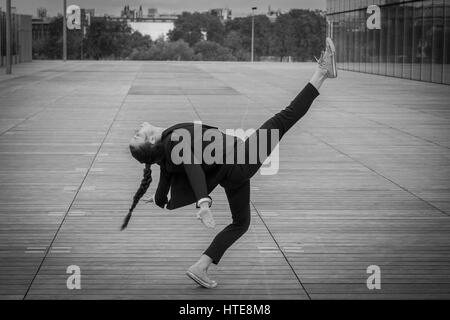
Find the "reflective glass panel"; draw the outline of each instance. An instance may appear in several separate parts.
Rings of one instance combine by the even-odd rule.
[[[387,58],[388,52],[387,54],[388,37],[389,25],[387,8],[383,7],[381,10],[381,19],[380,42],[380,48],[379,53],[380,51],[379,68],[379,74],[384,75],[388,74],[387,73]]]
[[[432,48],[432,81],[438,83],[443,83],[443,67],[444,45],[444,0],[433,0],[433,35],[432,37],[433,41]]]
[[[394,76],[394,67],[396,55],[395,54],[395,47],[396,41],[395,36],[396,26],[395,22],[396,22],[396,6],[390,6],[385,8],[387,13],[387,22],[388,27],[387,38],[387,75]]]
[[[421,79],[421,65],[422,53],[423,31],[423,14],[422,1],[412,3],[414,7],[413,26],[413,34],[412,57],[412,79],[419,80]]]
[[[410,2],[403,5],[404,9],[404,25],[403,48],[403,57],[404,55],[403,64],[403,77],[409,79],[411,78],[412,51],[413,23],[413,15],[414,13],[413,6]]]
[[[422,57],[421,66],[421,81],[431,81],[431,68],[433,36],[433,11],[432,0],[428,0],[423,2],[423,36],[421,44],[421,59]]]
[[[395,58],[394,73],[396,77],[402,77],[403,73],[403,63],[404,55],[403,51],[404,29],[404,7],[400,5],[396,5],[395,8],[396,15],[395,30]]]
[[[450,1],[445,1],[445,20],[444,41],[444,70],[443,79],[444,83],[449,84],[450,84]]]

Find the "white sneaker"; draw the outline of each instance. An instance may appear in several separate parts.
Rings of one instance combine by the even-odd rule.
[[[330,78],[337,78],[336,52],[334,44],[331,38],[327,38],[326,41],[326,50],[322,53],[320,58],[318,59],[316,58],[320,68],[327,71],[327,77]]]
[[[214,288],[218,285],[216,281],[212,280],[208,277],[207,273],[200,270],[193,265],[187,270],[186,275],[193,280],[198,284],[206,288],[210,289]]]
[[[337,76],[337,70],[336,55],[336,51],[335,46],[331,38],[327,37],[326,40],[326,51],[331,55],[329,56],[331,67],[331,72],[329,72],[328,77],[331,78],[336,78]]]

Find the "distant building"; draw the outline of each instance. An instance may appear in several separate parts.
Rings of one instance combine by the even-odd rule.
[[[50,20],[47,16],[47,9],[43,7],[39,7],[36,11],[36,18],[32,18],[32,38],[33,40],[37,40],[43,38],[48,34],[49,28]]]
[[[150,20],[153,20],[151,21],[168,22],[173,22],[179,19],[179,15],[175,14],[157,14],[159,15],[155,18]]]
[[[86,15],[89,15],[91,17],[95,17],[95,9],[83,9]]]
[[[158,9],[156,8],[149,8],[148,11],[147,17],[150,18],[157,18],[158,16]]]
[[[32,21],[32,39],[34,40],[38,40],[44,38],[46,38],[49,33],[50,22],[51,20],[47,18],[33,18]]]
[[[148,13],[146,17],[144,15],[144,10],[142,6],[137,9],[132,8],[128,5],[125,5],[121,13],[120,17],[114,17],[106,14],[104,17],[112,21],[119,21],[126,22],[135,31],[137,31],[144,35],[149,35],[153,41],[161,37],[167,39],[168,32],[174,29],[174,23],[178,18],[179,16],[175,14],[160,14],[156,8],[148,9]],[[33,19],[32,24],[32,36],[34,40],[45,38],[48,36],[51,19],[38,14],[38,17]],[[90,24],[91,19],[95,17],[95,9],[85,9],[81,8],[81,13],[82,31],[86,34],[87,30],[86,26]]]
[[[127,4],[121,12],[121,19],[125,19],[132,22],[173,22],[178,19],[179,16],[175,14],[162,14],[158,13],[158,8],[149,8],[147,12],[146,18],[143,13],[144,11],[141,5],[138,9],[132,9]]]
[[[49,30],[50,24],[53,18],[49,18],[46,14],[44,15],[43,14],[39,15],[39,13],[43,13],[45,11],[40,11],[40,9],[44,9],[46,8],[41,8],[37,10],[37,18],[32,18],[32,39],[37,40],[45,38],[49,35]],[[90,26],[91,19],[95,17],[95,9],[87,9],[81,8],[81,23],[83,32],[86,34],[87,31],[86,28],[89,24]],[[46,13],[46,9],[45,12]]]
[[[267,14],[266,15],[269,19],[271,22],[275,22],[278,16],[279,16],[283,13],[281,9],[277,9],[277,10],[272,9],[270,5],[269,5]]]
[[[220,18],[220,20],[224,22],[232,19],[232,10],[227,8],[215,8],[217,9],[213,9],[209,10],[209,13]]]
[[[144,11],[141,5],[138,9],[131,9],[129,5],[126,5],[122,11],[120,18],[114,18],[110,17],[110,19],[115,20],[125,20],[132,29],[141,33],[141,34],[150,36],[152,40],[155,40],[162,37],[162,38],[167,39],[168,32],[174,29],[174,23],[178,18],[179,16],[175,14],[163,14],[159,13],[157,8],[149,8],[147,12],[147,16],[144,18]]]
[[[36,18],[32,18],[32,39],[35,40],[41,39],[46,37],[47,36],[49,32],[49,28],[51,19],[47,16],[47,9],[43,7],[39,7],[36,11]]]
[[[136,10],[132,10],[129,5],[126,5],[122,11],[121,12],[121,18],[130,19],[136,19],[137,17],[137,15]]]
[[[16,10],[12,10],[12,21],[11,38],[12,42],[11,45],[12,63],[14,64],[24,62],[28,62],[32,60],[32,15],[26,15],[16,14]],[[6,14],[0,7],[0,68],[6,64],[6,28],[4,27],[6,24]]]
[[[47,18],[47,9],[43,7],[41,7],[37,9],[37,13],[36,17],[40,19],[44,19]]]

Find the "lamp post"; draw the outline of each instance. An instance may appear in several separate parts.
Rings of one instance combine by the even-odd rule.
[[[11,24],[11,0],[6,0],[6,74],[11,74],[12,72],[12,58],[11,53],[12,55],[11,48],[12,43],[11,40],[11,35],[12,31]]]
[[[66,16],[67,12],[67,0],[63,0],[63,61],[66,62],[67,60],[67,20]]]
[[[252,7],[252,28],[251,45],[251,62],[254,62],[254,11],[257,10],[257,7]]]

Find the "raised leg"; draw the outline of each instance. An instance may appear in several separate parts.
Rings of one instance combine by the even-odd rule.
[[[318,90],[309,82],[305,87],[287,107],[269,119],[245,141],[245,160],[244,164],[234,164],[228,174],[227,180],[234,183],[244,181],[250,179],[256,173],[267,158],[271,153],[281,139],[288,131],[295,124],[306,114],[313,102],[319,94]],[[260,147],[266,145],[262,153]]]

